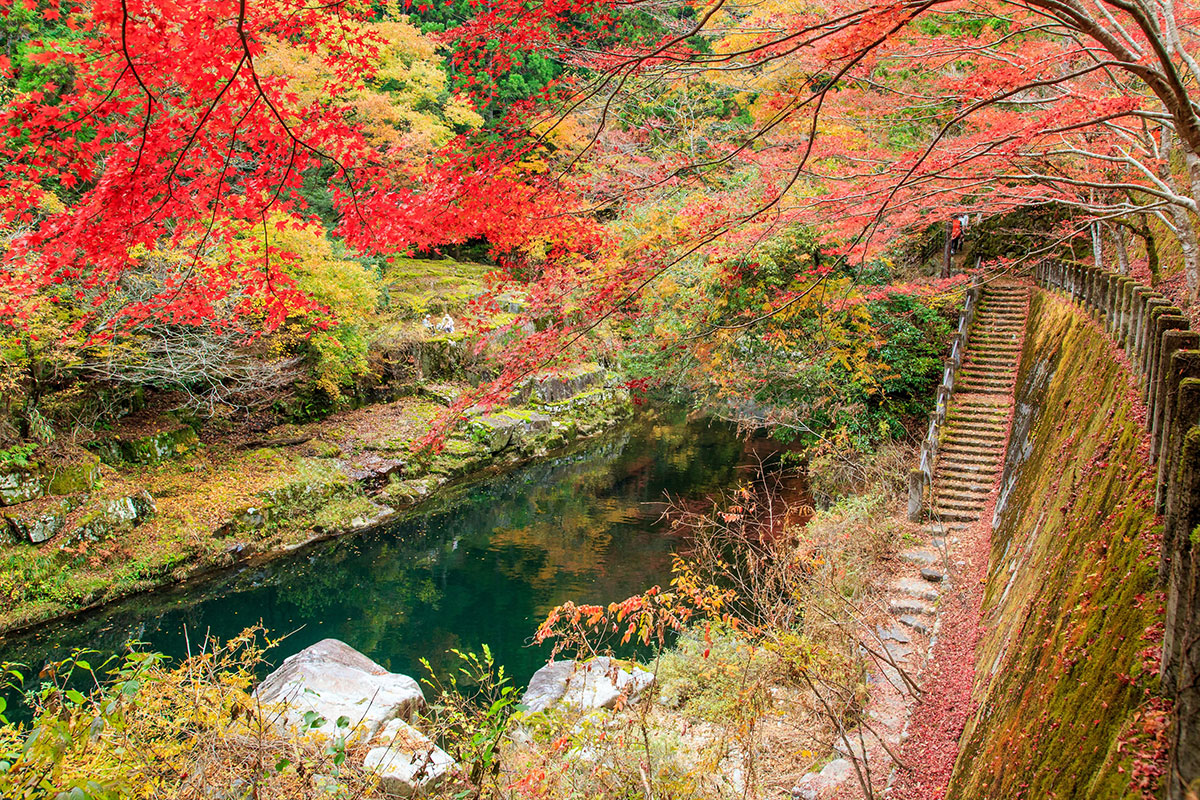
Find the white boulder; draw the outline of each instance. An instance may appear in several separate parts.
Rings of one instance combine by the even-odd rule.
[[[585,662],[569,660],[551,662],[534,674],[521,702],[532,713],[543,711],[558,702],[579,709],[614,708],[623,696],[627,701],[633,700],[654,682],[654,674],[636,667],[630,671],[619,667],[617,662],[607,657],[598,657]]]
[[[854,765],[849,759],[839,758],[829,762],[820,772],[810,772],[803,776],[791,793],[794,800],[819,800],[823,798],[835,796],[843,785],[847,783],[855,774]]]
[[[254,694],[263,704],[280,704],[283,708],[283,721],[287,726],[314,731],[326,735],[371,738],[393,719],[413,720],[426,702],[418,684],[412,677],[386,671],[383,667],[339,640],[325,639],[288,658],[257,687]],[[305,718],[308,712],[315,712],[321,723],[313,726]],[[339,728],[336,721],[344,717],[349,722],[345,728]]]
[[[393,719],[386,724],[364,759],[364,768],[379,775],[382,788],[387,794],[402,797],[418,796],[436,787],[455,767],[455,760],[416,729],[399,719]]]

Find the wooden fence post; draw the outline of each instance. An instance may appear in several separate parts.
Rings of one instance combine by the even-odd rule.
[[[1143,396],[1148,412],[1146,427],[1149,433],[1153,431],[1154,408],[1156,394],[1158,370],[1162,347],[1163,335],[1169,330],[1187,329],[1188,321],[1179,309],[1173,306],[1165,306],[1156,309],[1152,315],[1151,334],[1148,341],[1148,352],[1146,362],[1146,378]]]
[[[1200,417],[1200,379],[1189,378],[1181,381],[1177,406],[1181,445],[1177,461],[1169,477],[1167,504],[1164,515],[1164,531],[1159,574],[1166,573],[1167,601],[1161,671],[1162,683],[1170,694],[1178,688],[1179,670],[1183,641],[1180,635],[1180,613],[1189,614],[1191,600],[1184,581],[1188,565],[1185,555],[1191,550],[1190,533],[1197,523],[1200,510],[1200,427],[1194,424]]]
[[[1167,383],[1166,398],[1167,404],[1164,410],[1164,437],[1159,451],[1158,490],[1156,496],[1156,511],[1165,514],[1175,472],[1183,442],[1183,436],[1193,422],[1180,412],[1179,403],[1180,385],[1187,379],[1200,379],[1200,349],[1180,349],[1170,357],[1170,366],[1166,374]],[[1169,534],[1171,520],[1164,518],[1164,540]],[[1160,580],[1166,580],[1166,568],[1160,568]]]
[[[1165,332],[1163,336],[1155,392],[1155,411],[1150,422],[1151,436],[1151,463],[1155,463],[1166,450],[1170,434],[1170,422],[1175,406],[1175,394],[1180,380],[1184,377],[1200,377],[1200,365],[1194,374],[1181,375],[1176,364],[1188,363],[1183,361],[1176,362],[1175,355],[1180,351],[1195,350],[1200,344],[1200,334],[1186,329],[1186,319],[1185,324]],[[1160,514],[1165,494],[1163,490],[1165,478],[1160,465],[1156,506]]]
[[[921,522],[924,503],[924,493],[925,473],[920,469],[910,471],[908,483],[909,494],[908,499],[908,520],[912,522]]]

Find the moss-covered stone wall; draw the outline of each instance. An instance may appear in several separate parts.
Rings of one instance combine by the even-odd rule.
[[[949,798],[1119,798],[1152,796],[1165,756],[1166,711],[1155,696],[1162,631],[1162,597],[1155,578],[1161,526],[1154,513],[1154,470],[1146,463],[1147,445],[1140,419],[1144,413],[1121,355],[1092,320],[1068,302],[1039,290],[1033,300],[1017,386],[1017,407],[993,536],[973,688],[976,709],[963,734]]]

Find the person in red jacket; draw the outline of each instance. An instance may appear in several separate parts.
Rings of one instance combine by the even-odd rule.
[[[963,226],[961,216],[955,216],[952,221],[951,226],[951,253],[954,254],[961,250],[963,234]]]

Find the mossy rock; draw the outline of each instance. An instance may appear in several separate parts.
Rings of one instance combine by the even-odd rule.
[[[125,438],[113,437],[90,443],[87,447],[97,454],[102,462],[113,466],[119,466],[124,463],[131,464],[154,464],[178,457],[192,450],[200,443],[195,430],[189,426],[180,424],[179,426],[151,434],[134,438]]]
[[[418,501],[427,497],[446,481],[443,477],[435,475],[430,475],[419,478],[398,479],[394,475],[382,492],[386,499],[397,504],[406,504]]]
[[[344,499],[360,492],[357,485],[341,474],[325,479],[299,480],[280,487],[260,491],[257,496],[263,500],[263,505],[271,509],[271,513],[276,517],[289,516],[318,509],[327,502],[337,499]]]
[[[15,543],[40,544],[54,537],[66,527],[69,514],[87,501],[87,495],[48,498],[12,507],[5,511],[4,518],[11,540]]]
[[[99,459],[91,454],[83,454],[69,462],[31,463],[24,465],[7,465],[0,468],[0,506],[12,506],[32,501],[48,495],[69,495],[92,490],[100,480]]]
[[[10,506],[31,501],[41,497],[45,494],[46,481],[37,465],[26,466],[8,465],[0,467],[0,506]]]
[[[61,547],[69,547],[85,541],[90,542],[103,541],[122,531],[128,530],[143,523],[155,515],[157,508],[153,497],[143,489],[130,495],[104,500],[94,507],[88,509],[76,520],[62,540]]]
[[[544,414],[524,409],[510,409],[478,417],[470,421],[469,426],[470,435],[494,454],[511,447],[522,448],[528,441],[531,435],[550,428],[552,419]]]
[[[260,531],[277,526],[284,521],[307,515],[317,515],[332,504],[362,497],[361,488],[347,477],[339,473],[331,476],[322,476],[294,481],[284,485],[259,492],[256,496],[261,501],[235,510],[229,519],[215,531],[218,536],[228,536],[238,532]]]
[[[100,479],[100,460],[95,454],[79,455],[79,460],[71,463],[53,465],[47,468],[47,482],[46,493],[50,495],[67,495],[89,491],[97,485]]]

